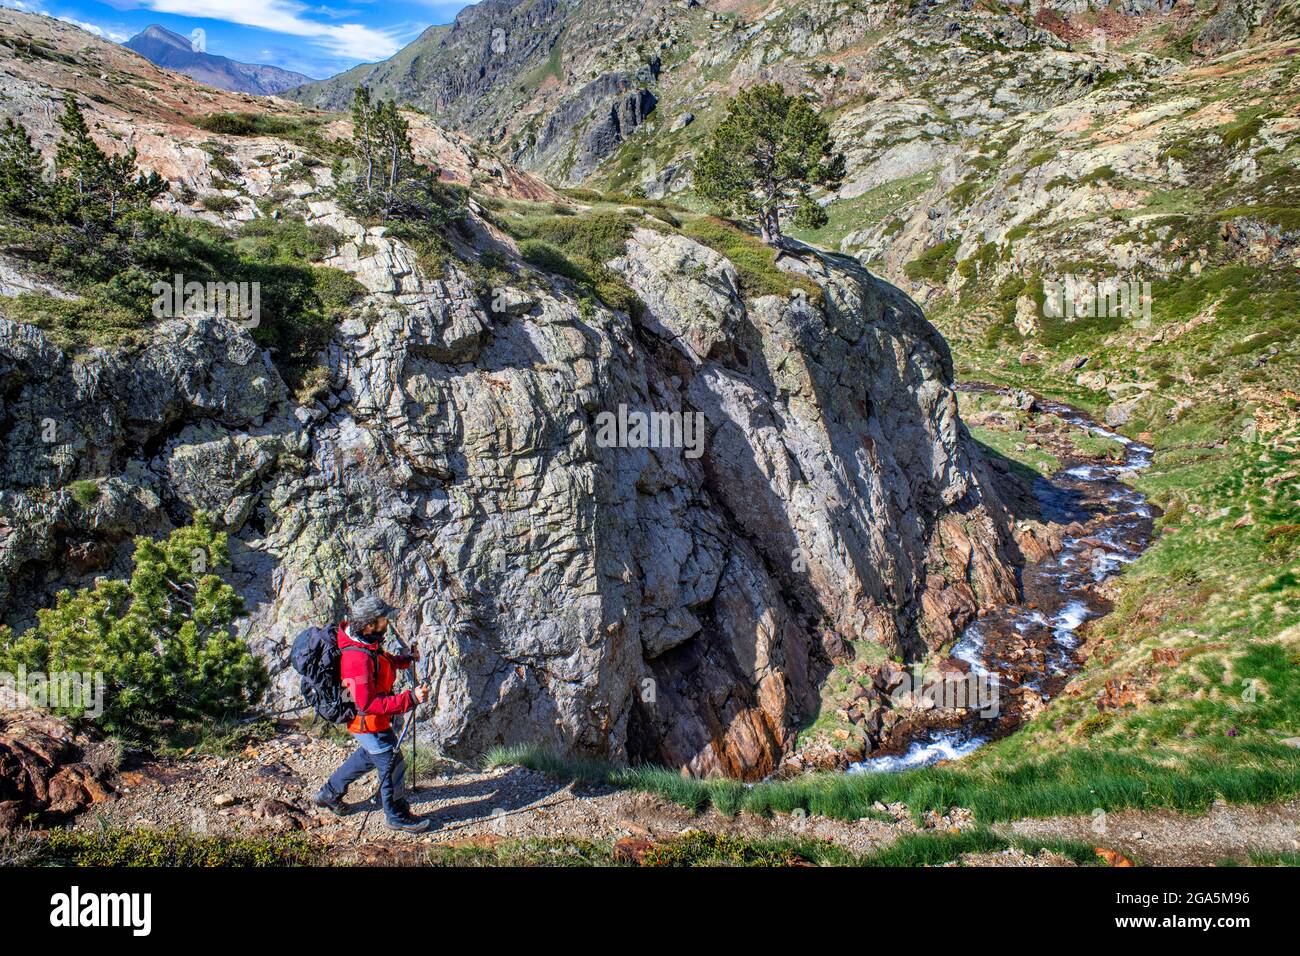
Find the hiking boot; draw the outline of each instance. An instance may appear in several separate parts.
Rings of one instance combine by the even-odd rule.
[[[348,808],[340,798],[325,790],[322,790],[314,797],[313,802],[316,807],[327,810],[339,817],[348,814]]]
[[[431,825],[427,818],[419,818],[409,815],[395,820],[385,820],[387,827],[394,830],[413,833],[422,833],[428,831]]]

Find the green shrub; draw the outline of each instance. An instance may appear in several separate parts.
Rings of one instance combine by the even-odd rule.
[[[232,622],[244,611],[240,597],[215,571],[230,560],[226,534],[214,532],[210,518],[199,512],[191,525],[175,530],[165,541],[137,538],[130,581],[100,579],[93,587],[59,593],[55,607],[39,611],[37,625],[19,637],[0,632],[0,668],[13,672],[20,666],[43,672],[104,673],[104,724],[113,732],[136,738],[153,737],[166,721],[223,718],[243,714],[260,696],[269,682],[265,671],[243,642],[232,633]]]
[[[609,307],[634,314],[641,306],[633,290],[605,264],[623,254],[635,223],[622,213],[598,213],[590,216],[551,216],[526,218],[521,222],[507,220],[506,225],[519,241],[520,254],[527,262],[544,271],[567,278],[584,287]]]
[[[284,867],[317,865],[325,858],[325,845],[300,834],[242,837],[202,836],[174,827],[163,830],[135,829],[111,829],[99,831],[53,830],[33,840],[36,862],[46,865],[85,867]]]
[[[757,297],[767,295],[790,296],[796,289],[801,290],[815,303],[821,303],[824,294],[817,284],[804,276],[784,272],[776,266],[776,250],[762,242],[758,237],[716,217],[706,216],[687,221],[682,228],[683,234],[717,251],[729,260],[737,271],[742,293],[745,297]]]
[[[320,130],[330,119],[325,116],[240,112],[217,112],[190,117],[190,122],[201,129],[222,135],[239,136],[272,136],[293,142],[315,153],[333,156],[348,155],[348,145],[342,140],[326,140]]]
[[[258,131],[258,124],[254,114],[245,113],[219,112],[192,118],[194,125],[206,131],[223,135],[244,136],[256,135]]]
[[[239,206],[238,199],[221,193],[211,193],[201,197],[201,203],[206,210],[216,213],[230,212]]]
[[[1261,115],[1256,115],[1234,122],[1221,130],[1222,144],[1224,148],[1231,149],[1247,145],[1258,135],[1262,128],[1265,117]]]
[[[511,226],[511,232],[519,238],[539,240],[564,251],[564,255],[600,266],[625,254],[627,241],[635,225],[631,217],[622,213],[600,212],[581,217],[571,216],[554,216],[529,220],[522,224]]]
[[[960,245],[960,239],[950,239],[925,251],[919,256],[905,264],[904,271],[909,278],[915,281],[923,279],[941,285],[945,283],[948,275],[952,270],[954,257]]]
[[[77,503],[84,508],[90,508],[99,501],[101,494],[97,481],[91,480],[80,480],[72,483],[68,489]]]

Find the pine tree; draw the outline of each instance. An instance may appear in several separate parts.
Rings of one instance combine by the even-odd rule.
[[[34,147],[25,129],[11,118],[6,118],[0,130],[0,211],[18,216],[31,217],[39,215],[48,192],[48,187],[44,177],[45,164],[40,154]]]
[[[351,114],[354,129],[353,140],[353,154],[358,164],[360,187],[367,195],[373,188],[376,157],[374,129],[375,123],[375,112],[368,87],[359,85],[354,92]]]
[[[383,183],[381,187],[382,205],[386,216],[401,206],[403,199],[403,186],[416,175],[417,168],[409,135],[409,124],[401,115],[394,101],[382,102],[376,111],[376,121],[379,155],[382,161]]]
[[[727,114],[695,164],[694,181],[697,192],[730,213],[754,218],[765,243],[779,245],[782,241],[782,219],[793,219],[795,224],[812,229],[825,225],[828,216],[810,195],[816,185],[832,191],[840,186],[845,172],[845,157],[835,150],[827,122],[803,97],[787,95],[779,83],[751,86],[727,103]]]
[[[109,157],[93,140],[83,114],[74,97],[67,96],[59,122],[62,135],[57,148],[55,163],[56,182],[55,198],[60,217],[66,222],[77,227],[88,237],[113,228],[127,215],[145,207],[166,188],[166,183],[156,173],[136,174],[137,153],[134,147],[122,156]]]
[[[433,232],[462,215],[461,200],[439,184],[436,172],[416,162],[408,124],[395,101],[372,101],[369,89],[361,85],[354,93],[351,114],[354,129],[351,146],[353,168],[350,173],[340,162],[335,169],[339,197],[347,207],[360,216],[386,222],[396,220],[418,224]]]
[[[269,682],[264,668],[230,627],[243,610],[241,598],[215,571],[230,560],[226,534],[214,531],[210,518],[200,512],[191,525],[175,530],[165,541],[137,538],[131,581],[101,580],[92,588],[60,592],[55,607],[38,612],[38,625],[19,638],[0,632],[0,668],[13,671],[20,665],[39,671],[103,672],[106,680],[105,723],[110,730],[137,736],[157,728],[159,721],[220,718],[242,714],[260,697]]]

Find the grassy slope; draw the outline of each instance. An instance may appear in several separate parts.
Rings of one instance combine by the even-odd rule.
[[[1266,262],[1229,244],[1221,224],[1246,208],[1273,210],[1250,218],[1286,222],[1300,204],[1299,144],[1269,147],[1258,133],[1260,72],[1202,80],[1190,90],[1205,100],[1230,104],[1230,122],[1161,141],[1164,152],[1183,154],[1189,183],[1171,209],[1169,193],[1134,188],[1139,203],[1117,220],[1104,214],[1096,219],[1118,242],[1130,240],[1173,268],[1144,267],[1153,282],[1151,322],[1047,324],[1025,337],[1011,325],[991,281],[941,295],[929,311],[952,343],[961,377],[1025,388],[1079,405],[1099,416],[1116,399],[1098,380],[1148,385],[1122,432],[1149,442],[1156,450],[1154,465],[1134,481],[1163,511],[1155,543],[1122,577],[1115,611],[1090,631],[1090,660],[1070,691],[1022,732],[980,753],[973,767],[1010,770],[1043,760],[1140,759],[1155,768],[1188,768],[1169,804],[1197,803],[1217,792],[1257,801],[1300,791],[1300,751],[1279,741],[1300,736],[1300,474],[1295,462],[1300,440],[1300,344],[1300,288],[1293,264]],[[1278,76],[1295,75],[1296,63],[1282,60],[1272,74],[1268,114],[1295,113],[1297,96]],[[1069,247],[1055,244],[1054,230],[1031,227],[1021,236],[1048,266],[1057,266]],[[1256,164],[1257,176],[1224,175],[1248,154]],[[1088,355],[1086,374],[1062,371],[1062,361]],[[1195,251],[1202,267],[1177,266],[1179,247]],[[1158,782],[1164,769],[1150,769],[1146,779]],[[1086,274],[1092,263],[1070,263]],[[1237,786],[1254,779],[1259,790]]]

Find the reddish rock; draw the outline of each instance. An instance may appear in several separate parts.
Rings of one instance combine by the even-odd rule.
[[[1094,851],[1098,857],[1104,861],[1108,866],[1115,867],[1134,867],[1133,862],[1118,851],[1106,848],[1096,847]]]
[[[649,839],[638,837],[624,837],[615,842],[613,849],[613,857],[616,862],[629,863],[642,866],[646,854],[657,845]]]
[[[65,720],[35,709],[23,709],[0,712],[0,830],[9,829],[30,817],[67,818],[111,797],[111,791],[91,765],[83,762],[84,749],[90,743],[76,734]]]
[[[1116,678],[1110,678],[1105,683],[1103,690],[1098,696],[1096,703],[1098,711],[1113,710],[1142,704],[1148,699],[1145,688],[1135,685],[1127,680]]]

